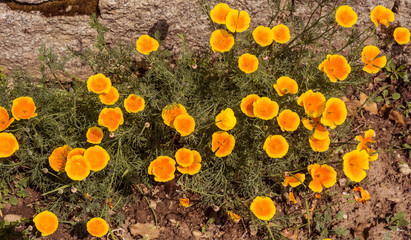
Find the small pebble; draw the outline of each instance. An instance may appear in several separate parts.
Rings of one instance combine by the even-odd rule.
[[[347,182],[347,179],[343,178],[340,178],[338,182],[340,187],[345,187]]]
[[[198,230],[194,230],[193,232],[192,230],[192,235],[196,237],[201,237],[202,235],[203,234],[199,231]]]

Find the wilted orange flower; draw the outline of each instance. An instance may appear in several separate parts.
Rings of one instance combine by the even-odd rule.
[[[194,160],[194,156],[192,151],[190,149],[184,148],[180,148],[175,154],[176,162],[183,167],[187,167],[191,165],[192,164]]]
[[[289,41],[290,39],[290,33],[289,29],[286,25],[280,24],[278,25],[273,27],[272,30],[274,34],[274,40],[279,43],[282,44],[283,44]]]
[[[189,208],[190,202],[191,201],[187,198],[181,198],[183,199],[179,199],[180,205],[187,208],[188,206]]]
[[[98,124],[101,126],[107,127],[110,132],[111,132],[115,131],[118,127],[124,123],[123,113],[119,107],[115,107],[117,108],[105,108],[101,111],[99,115]]]
[[[18,98],[13,100],[13,102],[11,110],[13,116],[15,120],[25,119],[29,119],[33,117],[37,116],[35,103],[31,97],[20,97]]]
[[[99,145],[95,145],[95,146],[88,148],[84,153],[84,158],[89,162],[90,166],[90,170],[95,171],[99,171],[106,167],[110,158],[110,157],[106,150],[100,146]]]
[[[299,105],[303,104],[306,114],[314,118],[321,116],[324,111],[326,103],[326,101],[325,97],[322,93],[318,92],[314,92],[310,90],[305,93],[301,95],[297,101]]]
[[[192,150],[193,156],[193,160],[192,164],[187,167],[178,166],[177,168],[180,173],[185,174],[193,175],[197,173],[198,173],[201,168],[201,163],[202,159],[200,154],[196,150]]]
[[[410,42],[410,31],[406,28],[401,27],[397,27],[394,31],[394,38],[397,43],[403,45],[401,44],[406,44]]]
[[[50,167],[55,171],[58,172],[63,172],[65,171],[65,167],[67,160],[68,153],[73,149],[67,145],[64,145],[64,146],[54,149],[52,153],[48,158]]]
[[[369,192],[365,190],[361,187],[357,187],[353,189],[356,192],[360,192],[361,196],[362,197],[357,197],[355,194],[355,198],[357,202],[361,202],[365,204],[369,201],[370,197],[370,196]]]
[[[303,183],[305,180],[305,174],[299,173],[296,174],[292,176],[284,176],[284,182],[281,184],[285,187],[287,187],[289,184],[292,187],[296,187]]]
[[[231,211],[227,211],[227,213],[234,222],[238,223],[240,221],[241,217],[241,216]]]
[[[335,16],[337,22],[340,26],[348,28],[352,27],[357,21],[357,15],[356,13],[350,6],[346,5],[341,5],[337,10]]]
[[[16,138],[15,137],[12,133],[8,133],[2,132],[4,133],[0,133],[0,158],[5,158],[10,156],[16,151],[19,149],[19,145]]]
[[[368,170],[369,168],[369,162],[368,157],[369,159],[368,153],[364,150],[358,151],[360,150],[353,150],[353,151],[346,153],[343,157],[343,170],[346,176],[352,181],[359,182],[363,180],[366,176],[366,172],[363,170]]]
[[[315,128],[313,135],[314,138],[319,139],[324,139],[328,137],[329,136],[329,132],[328,131],[325,127],[321,125],[320,121],[320,117],[316,117],[318,118],[309,118],[311,119],[304,118],[303,117],[302,122],[305,128],[311,131],[312,130]]]
[[[66,162],[65,170],[67,174],[68,177],[73,180],[80,181],[86,178],[90,173],[91,167],[89,161],[86,160],[84,156],[79,155],[75,155],[70,159],[71,160]]]
[[[90,127],[87,132],[86,134],[87,142],[94,144],[100,144],[103,138],[104,134],[102,129],[98,127]]]
[[[176,117],[180,115],[180,114],[184,114],[187,113],[186,109],[183,105],[179,104],[170,104],[172,105],[167,105],[162,111],[162,116],[163,120],[166,125],[174,128],[173,124]]]
[[[368,143],[372,143],[376,142],[372,140],[373,136],[375,136],[375,134],[374,130],[370,129],[365,132],[365,136],[363,137],[359,135],[354,138],[359,141],[361,142],[357,145],[357,150],[366,150],[369,155],[369,161],[374,161],[378,159],[378,154],[375,150],[371,149],[368,147]]]
[[[175,171],[175,167],[176,161],[171,158],[167,156],[160,156],[151,162],[148,168],[148,172],[150,175],[154,175],[154,180],[158,182],[166,182],[171,180],[174,179],[175,175],[174,176]]]
[[[186,113],[182,114],[181,114],[175,118],[175,120],[173,123],[174,126],[177,132],[179,132],[181,136],[187,136],[193,132],[195,128],[195,121],[193,117]]]
[[[283,136],[279,135],[271,135],[269,136],[268,136],[264,143],[263,148],[266,152],[269,157],[274,158],[280,158],[284,157],[287,153],[289,148],[289,145],[287,141]]]
[[[248,53],[244,53],[246,54],[241,55],[238,60],[238,65],[241,71],[242,71],[248,74],[254,72],[258,69],[258,63],[259,65],[258,59],[256,56]]]
[[[395,18],[394,13],[389,9],[381,5],[378,5],[372,10],[370,16],[371,20],[375,25],[377,28],[379,23],[380,23],[386,26],[389,26],[389,22],[393,22]]]
[[[278,123],[282,131],[295,131],[298,127],[300,123],[300,118],[298,114],[288,109],[286,109],[279,114],[277,118]]]
[[[229,5],[228,5],[224,3],[220,3],[216,5],[215,5],[213,9],[211,9],[210,13],[210,17],[213,22],[220,24],[225,24],[226,22],[226,17],[228,13],[230,10]]]
[[[99,97],[102,103],[108,105],[112,105],[116,103],[119,98],[119,93],[117,89],[115,87],[111,86],[110,90],[106,93],[103,93],[99,94]]]
[[[258,99],[253,103],[253,111],[255,116],[264,120],[270,120],[277,116],[279,109],[277,102],[273,101],[270,99],[266,97],[262,97]]]
[[[341,125],[346,120],[347,114],[347,109],[345,104],[341,99],[337,98],[331,98],[326,102],[326,106],[325,109],[321,118],[321,122],[323,125],[331,127],[333,130],[337,125]]]
[[[231,8],[226,17],[226,26],[229,31],[234,32],[242,32],[248,29],[249,28],[250,20],[251,20],[249,14],[245,11],[240,11]]]
[[[297,200],[295,198],[294,194],[291,192],[289,192],[289,201],[294,204],[298,203],[297,202]]]
[[[254,102],[260,98],[258,95],[254,94],[251,94],[246,97],[242,99],[240,106],[241,107],[241,111],[249,117],[256,117],[254,114],[254,105],[253,107]]]
[[[111,85],[111,81],[107,76],[106,78],[103,74],[99,73],[100,74],[93,75],[89,77],[87,83],[87,87],[89,92],[93,92],[99,94],[103,93],[107,93],[110,91],[112,84]]]
[[[14,118],[9,119],[9,115],[6,109],[2,107],[0,107],[0,132],[8,128],[13,121],[14,123]]]
[[[157,40],[153,38],[148,35],[141,35],[136,42],[136,47],[137,51],[145,55],[149,55],[152,52],[157,50],[159,46],[159,44]]]
[[[221,111],[216,117],[215,121],[218,128],[219,128],[222,130],[226,131],[230,130],[236,125],[237,121],[233,111],[231,108],[226,108],[226,109]]]
[[[346,79],[348,75],[351,71],[351,68],[344,56],[335,54],[336,55],[327,55],[327,57],[319,66],[319,70],[326,73],[331,82],[337,82],[337,79],[338,80],[342,81]]]
[[[70,150],[67,155],[67,161],[69,161],[72,157],[77,155],[84,156],[84,152],[87,150],[83,148],[75,148],[71,150]],[[64,171],[64,168],[63,169]]]
[[[235,140],[234,136],[226,132],[222,131],[217,131],[219,132],[215,132],[212,136],[212,150],[218,158],[219,157],[224,157],[230,154],[231,154],[235,144]]]
[[[214,31],[211,35],[210,41],[210,45],[214,53],[215,52],[221,52],[221,53],[229,51],[233,46],[234,44],[234,39],[233,35],[222,29],[219,29]]]
[[[316,193],[315,195],[314,193],[315,198],[320,199],[321,199],[321,194]]]
[[[330,143],[330,139],[329,136],[326,137],[322,139],[318,139],[313,136],[315,135],[313,135],[309,138],[309,142],[311,147],[313,151],[320,152],[324,152],[328,150],[329,148]]]
[[[297,82],[289,77],[285,76],[283,76],[276,80],[278,81],[273,85],[273,87],[279,95],[280,96],[282,96],[286,94],[296,94],[298,91],[298,86]]]
[[[130,113],[136,113],[141,111],[144,110],[145,106],[145,101],[141,96],[133,95],[135,94],[130,94],[124,101],[124,106],[127,112]]]
[[[107,223],[104,219],[97,217],[90,219],[87,223],[87,231],[92,235],[96,237],[102,237],[108,233],[109,228]]]
[[[276,208],[271,198],[263,196],[257,196],[253,201],[250,206],[250,209],[256,217],[262,220],[266,220],[267,221],[273,218],[276,212]]]
[[[43,211],[34,217],[33,220],[37,229],[41,232],[42,236],[46,236],[50,235],[56,231],[58,227],[58,220],[57,216],[53,213],[48,211]]]
[[[372,45],[368,45],[363,48],[362,55],[362,60],[365,64],[364,68],[362,69],[368,73],[376,73],[380,71],[386,64],[387,61],[386,56],[376,57],[380,54],[380,50],[377,47]]]
[[[274,39],[274,35],[273,31],[269,28],[264,26],[259,26],[255,28],[252,34],[254,39],[256,42],[258,44],[263,47],[270,45],[273,41]]]
[[[325,164],[324,165],[312,164],[307,167],[307,168],[313,179],[310,183],[309,187],[312,191],[320,193],[323,189],[323,187],[329,188],[333,186],[336,182],[337,173],[336,172],[332,167]]]

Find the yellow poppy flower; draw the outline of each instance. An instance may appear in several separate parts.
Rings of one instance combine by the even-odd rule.
[[[248,74],[255,72],[258,68],[259,63],[258,58],[254,55],[248,53],[244,53],[246,54],[241,55],[238,60],[238,66],[240,69],[242,71]]]
[[[263,196],[257,196],[253,201],[250,206],[250,209],[257,218],[267,221],[273,218],[276,212],[276,208],[271,198]]]
[[[215,121],[218,128],[225,131],[231,130],[236,125],[237,121],[233,111],[231,108],[227,108],[227,109],[221,111],[216,117]]]
[[[347,115],[347,109],[345,104],[341,99],[337,98],[331,98],[326,102],[326,106],[325,109],[321,118],[321,122],[323,125],[331,127],[333,129],[338,125],[340,125],[345,122]]]
[[[369,157],[368,153],[364,150],[358,151],[360,150],[353,150],[353,151],[346,153],[343,157],[343,170],[346,176],[352,181],[359,182],[363,180],[366,176],[366,174],[365,170],[369,170]]]
[[[264,47],[270,45],[274,40],[274,35],[273,31],[269,28],[264,26],[259,26],[255,28],[252,34],[255,41],[258,44],[262,47]]]
[[[397,27],[394,31],[393,35],[396,42],[401,45],[406,44],[410,42],[410,31],[406,28],[401,27]]]
[[[240,11],[231,8],[226,17],[226,26],[229,31],[234,32],[243,32],[249,28],[250,22],[250,18],[249,14],[245,11]]]
[[[219,29],[214,31],[211,35],[210,41],[210,45],[214,53],[215,52],[221,52],[221,53],[229,51],[233,46],[234,44],[234,39],[233,35],[222,29]]]
[[[219,157],[224,157],[230,154],[231,154],[232,151],[235,145],[235,140],[234,136],[226,132],[220,131],[216,132],[212,135],[212,150],[218,158]]]
[[[337,173],[331,166],[325,165],[312,164],[307,167],[308,171],[312,177],[312,181],[310,182],[309,187],[312,191],[320,193],[323,189],[325,186],[325,188],[329,188],[335,185],[336,181]]]
[[[94,144],[100,144],[103,138],[104,134],[102,129],[98,127],[90,127],[87,132],[86,134],[87,142]]]
[[[279,95],[279,96],[283,96],[286,94],[296,94],[298,91],[298,86],[297,82],[289,77],[285,76],[281,76],[283,77],[278,78],[276,82],[273,86],[273,87]]]
[[[284,157],[287,153],[289,148],[289,145],[287,141],[283,136],[279,135],[271,135],[269,136],[268,136],[264,143],[263,148],[266,152],[269,157],[274,158],[280,158]]]
[[[109,228],[107,223],[104,219],[97,217],[90,219],[87,223],[87,231],[92,235],[96,237],[101,237],[105,236],[108,232]]]
[[[389,26],[389,22],[393,22],[395,18],[395,16],[393,12],[389,9],[381,5],[379,5],[375,7],[374,8],[371,12],[370,16],[371,20],[375,25],[377,28],[379,24],[380,23],[386,26]]]
[[[159,44],[157,40],[147,35],[141,35],[136,42],[136,48],[138,52],[144,54],[144,55],[148,55],[152,52],[157,50],[159,46]]]
[[[18,98],[13,100],[13,104],[11,110],[14,119],[18,121],[22,119],[29,119],[33,117],[37,116],[35,103],[31,97],[20,97]]]
[[[176,167],[175,166],[176,163],[175,160],[167,156],[160,156],[151,162],[148,168],[148,174],[153,175],[154,175],[154,180],[158,182],[166,182],[171,180],[174,179],[175,175],[174,175]]]
[[[98,94],[107,93],[110,91],[112,85],[111,81],[107,76],[106,78],[103,74],[99,73],[100,74],[93,75],[89,77],[87,83],[87,87],[89,92],[93,92]]]
[[[5,158],[11,156],[16,151],[19,149],[19,145],[16,138],[15,137],[12,133],[8,133],[2,132],[4,133],[0,133],[0,158]]]
[[[226,22],[226,17],[229,11],[230,11],[230,6],[225,3],[217,3],[219,4],[215,5],[213,9],[211,9],[210,13],[210,17],[213,22],[220,24],[225,24]]]
[[[258,95],[254,94],[251,94],[244,98],[243,98],[240,105],[241,111],[249,117],[253,117],[252,118],[256,117],[254,113],[254,105],[253,105],[255,101],[256,101],[260,98]]]
[[[282,131],[295,131],[298,127],[300,123],[300,118],[298,114],[288,109],[286,109],[279,114],[277,118],[277,121]]]
[[[14,118],[9,119],[9,115],[6,109],[2,107],[0,107],[0,132],[6,129],[10,126],[10,124],[14,122]]]
[[[135,94],[130,94],[124,101],[124,106],[127,112],[130,113],[136,113],[141,111],[144,110],[145,106],[145,101],[141,96],[133,95]]]
[[[177,132],[180,133],[181,136],[187,136],[191,134],[194,131],[195,127],[195,121],[193,117],[186,113],[185,113],[177,116],[174,121],[173,124]]]
[[[277,102],[273,101],[270,99],[266,97],[262,97],[258,99],[253,103],[253,111],[255,116],[261,119],[266,120],[270,120],[277,116],[279,109]]]
[[[103,93],[99,94],[99,97],[102,103],[108,105],[112,105],[116,103],[119,98],[119,93],[117,89],[115,87],[111,86],[110,90],[106,93]]]
[[[105,108],[101,111],[99,115],[98,124],[101,126],[107,127],[110,132],[117,130],[120,124],[121,126],[124,122],[123,114],[120,108],[116,107],[117,108]]]
[[[290,32],[288,27],[286,25],[280,24],[272,28],[272,30],[274,34],[274,40],[278,43],[283,44],[289,41],[291,36],[290,37]]]
[[[48,211],[43,211],[34,217],[33,220],[37,229],[41,232],[42,236],[46,236],[50,235],[56,231],[58,227],[58,220],[57,216],[53,213]]]
[[[106,150],[100,146],[99,145],[95,145],[95,146],[88,148],[84,153],[84,158],[89,162],[90,166],[90,170],[95,171],[99,171],[103,169],[107,166],[108,162],[110,159],[110,157]]]
[[[362,69],[368,73],[376,73],[378,72],[386,65],[387,61],[386,56],[377,57],[380,53],[380,51],[377,47],[372,45],[369,45],[364,47],[362,53],[361,52],[362,57],[362,61],[363,61],[365,65]]]
[[[351,7],[347,5],[342,5],[344,6],[340,6],[336,11],[335,17],[338,24],[343,27],[349,28],[353,26],[357,21],[358,18],[356,13]]]

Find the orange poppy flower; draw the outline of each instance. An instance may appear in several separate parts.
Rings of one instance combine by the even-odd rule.
[[[368,170],[369,168],[369,162],[368,157],[369,159],[368,153],[364,150],[358,151],[360,150],[353,150],[353,151],[346,153],[343,157],[343,170],[346,176],[352,181],[359,182],[363,180],[366,176],[366,172],[363,170]]]
[[[141,96],[133,95],[135,94],[130,94],[124,101],[124,106],[127,112],[130,113],[136,113],[141,111],[144,110],[145,106],[145,101]]]
[[[289,145],[287,141],[283,136],[279,135],[271,135],[269,136],[268,136],[264,143],[263,148],[266,152],[269,157],[274,158],[280,158],[284,157],[287,153],[289,148]]]
[[[13,121],[14,123],[14,118],[9,119],[9,115],[6,109],[2,107],[0,107],[0,132],[8,128]]]
[[[375,7],[374,8],[371,12],[370,16],[371,20],[375,25],[377,28],[378,26],[379,22],[380,23],[386,26],[389,26],[389,22],[393,22],[395,18],[395,16],[393,12],[389,9],[381,5],[379,5]]]
[[[321,122],[323,125],[331,127],[333,129],[338,125],[340,125],[345,122],[347,115],[347,109],[345,104],[341,99],[337,98],[331,98],[326,102],[326,106],[325,109],[321,118]]]
[[[172,105],[167,105],[162,111],[162,116],[163,120],[166,125],[174,128],[173,124],[176,117],[182,114],[183,114],[187,113],[186,109],[183,105],[179,104],[170,104]]]
[[[304,107],[304,101],[306,97],[312,95],[313,93],[313,91],[312,90],[308,90],[308,91],[300,95],[300,96],[297,100],[297,104],[300,106]]]
[[[67,155],[67,161],[69,161],[72,157],[77,155],[84,156],[84,152],[87,150],[83,148],[75,148],[71,150],[70,150]],[[64,171],[64,168],[63,169]]]
[[[103,93],[99,94],[99,97],[102,103],[108,105],[112,105],[116,103],[119,98],[119,93],[117,89],[115,87],[111,86],[110,90],[106,93]]]
[[[347,5],[342,5],[344,6],[340,6],[337,10],[335,16],[337,22],[340,26],[348,28],[352,27],[357,21],[358,18],[356,13],[351,7]]]
[[[282,96],[286,94],[296,94],[298,91],[298,86],[297,82],[289,77],[285,76],[283,76],[276,80],[278,81],[273,85],[273,87],[279,95],[280,96]]]
[[[258,44],[262,47],[268,46],[269,45],[273,42],[274,38],[274,34],[272,30],[270,28],[263,26],[259,26],[255,28],[252,34],[255,41]]]
[[[222,29],[219,29],[214,31],[211,35],[210,41],[210,45],[214,53],[215,52],[221,52],[221,53],[229,51],[233,46],[234,44],[234,39],[233,35]]]
[[[335,170],[330,166],[326,165],[310,164],[307,168],[313,179],[310,183],[309,187],[312,191],[320,193],[323,189],[324,188],[322,187],[329,188],[335,185],[336,181],[337,174]]]
[[[241,55],[238,60],[238,66],[240,69],[242,71],[248,74],[254,72],[258,69],[258,63],[259,65],[258,59],[256,56],[248,53],[244,53],[246,54]]]
[[[291,192],[289,192],[289,201],[294,204],[297,204],[297,200],[295,198],[294,194]]]
[[[100,74],[93,75],[89,77],[87,83],[87,87],[89,92],[93,92],[98,94],[107,93],[110,91],[112,84],[111,85],[111,81],[107,76],[106,78],[103,74],[99,73]]]
[[[251,21],[249,14],[245,11],[240,11],[231,8],[226,17],[226,26],[229,31],[234,32],[243,32],[248,29],[250,24],[250,19]]]
[[[179,201],[180,205],[187,208],[187,206],[188,208],[190,204],[190,200],[187,198],[181,198],[183,199],[179,199]]]
[[[15,137],[12,133],[8,133],[2,132],[4,133],[0,133],[0,158],[5,158],[10,156],[16,151],[19,149],[19,145],[16,138]]]
[[[227,211],[227,213],[234,222],[238,223],[240,221],[241,217],[241,216],[231,211]]]
[[[91,167],[90,163],[86,160],[84,156],[78,155],[74,155],[76,156],[71,157],[70,161],[66,162],[65,170],[69,178],[76,181],[80,181],[86,178],[90,173]]]
[[[58,227],[58,220],[57,216],[53,213],[48,211],[43,211],[34,217],[33,220],[37,229],[41,232],[42,236],[46,236],[50,235],[56,231]]]
[[[224,3],[220,3],[216,5],[215,5],[213,9],[211,9],[210,13],[210,17],[213,22],[220,24],[225,24],[226,22],[226,17],[230,9],[229,5],[228,5]]]
[[[258,99],[253,103],[253,111],[255,116],[264,120],[270,120],[277,116],[279,108],[277,102],[273,101],[270,99],[266,97],[262,97]]]
[[[180,148],[175,154],[176,162],[183,167],[187,167],[191,165],[193,163],[194,159],[193,153],[190,149],[184,148]]]
[[[277,118],[278,123],[282,131],[295,131],[298,127],[300,123],[300,118],[298,114],[288,109],[286,109],[279,114]]]
[[[353,189],[356,192],[360,192],[361,196],[362,197],[357,197],[355,194],[355,198],[357,202],[361,202],[365,204],[369,201],[370,197],[370,196],[369,192],[365,190],[361,187],[357,187]]]
[[[216,117],[215,121],[218,128],[225,131],[231,130],[236,125],[237,121],[233,111],[231,108],[227,108],[227,109],[221,111]]]
[[[320,152],[324,152],[328,150],[329,148],[330,143],[330,139],[328,135],[324,138],[320,139],[315,138],[315,136],[313,135],[309,138],[309,142],[311,147],[313,151]]]
[[[104,219],[97,217],[90,219],[87,223],[87,231],[92,235],[96,237],[102,237],[108,233],[109,227],[107,223]]]
[[[401,27],[397,27],[394,31],[394,38],[397,43],[403,45],[401,44],[406,44],[410,42],[410,31],[406,28]]]
[[[368,73],[376,73],[378,72],[386,65],[387,61],[386,56],[376,57],[380,54],[380,50],[377,47],[372,45],[368,45],[363,48],[362,55],[362,60],[365,64],[366,65],[362,69]]]
[[[313,130],[315,128],[313,135],[313,138],[318,139],[324,139],[328,137],[329,136],[329,132],[328,131],[325,127],[321,125],[320,121],[320,117],[316,118],[310,118],[310,120],[306,118],[303,118],[302,122],[305,128],[309,130]]]
[[[226,132],[222,131],[217,131],[219,132],[215,132],[212,136],[212,150],[218,158],[219,157],[224,157],[230,154],[231,154],[232,151],[235,145],[235,140],[234,136]]]
[[[124,123],[123,113],[119,107],[115,107],[117,108],[105,108],[101,111],[99,115],[98,124],[101,126],[107,127],[110,132],[111,132],[115,131],[118,127]]]
[[[289,185],[292,187],[296,187],[303,183],[305,180],[305,174],[299,173],[296,174],[292,176],[284,176],[284,182],[282,182],[282,184],[285,188],[286,187]]]
[[[100,144],[103,138],[104,134],[102,129],[98,127],[90,127],[87,132],[86,134],[87,142],[94,144]]]
[[[370,129],[365,132],[365,136],[364,137],[360,136],[356,136],[355,139],[361,142],[357,145],[357,150],[361,151],[362,150],[366,150],[369,156],[369,161],[374,161],[378,159],[378,154],[375,150],[371,149],[368,147],[368,143],[372,143],[376,142],[372,140],[373,136],[375,136],[375,134],[374,130]]]
[[[272,30],[274,34],[274,40],[279,43],[282,44],[283,44],[289,41],[290,39],[290,33],[289,29],[286,25],[280,24],[278,25],[273,27]]]
[[[187,167],[179,166],[177,168],[180,173],[185,174],[193,175],[197,173],[198,173],[201,168],[201,163],[202,159],[200,154],[195,150],[192,150],[193,156],[193,163]]]
[[[256,117],[254,113],[254,102],[260,98],[258,95],[254,94],[251,94],[246,97],[242,99],[240,106],[241,107],[241,111],[249,117]]]
[[[110,158],[110,157],[106,150],[100,146],[99,145],[95,145],[95,146],[88,148],[84,153],[84,158],[89,162],[90,166],[90,170],[95,171],[99,171],[106,167]]]
[[[174,179],[175,175],[174,176],[175,170],[175,166],[176,162],[171,158],[167,156],[160,156],[151,162],[148,168],[148,172],[150,175],[154,175],[154,180],[158,182],[166,182],[171,180]]]
[[[68,154],[72,149],[70,146],[66,145],[62,146],[55,149],[54,149],[52,153],[48,158],[50,167],[55,171],[58,172],[64,172]]]
[[[13,100],[13,102],[11,110],[13,116],[15,120],[25,119],[29,119],[33,117],[37,116],[35,103],[31,97],[20,97],[18,98]]]
[[[273,218],[276,212],[276,208],[271,198],[263,196],[257,196],[253,201],[250,206],[250,209],[257,218],[267,221]]]
[[[327,57],[319,66],[319,70],[326,73],[331,82],[337,82],[337,79],[338,80],[342,81],[346,79],[348,75],[351,71],[351,68],[344,56],[335,54],[337,55],[327,55]]]
[[[186,114],[181,114],[175,118],[175,120],[173,123],[174,126],[177,132],[180,133],[181,136],[187,136],[193,132],[195,128],[195,122],[194,118],[189,115],[190,114],[184,113]]]
[[[157,50],[159,46],[159,44],[157,40],[153,38],[148,35],[141,35],[136,42],[136,48],[138,52],[144,54],[144,55],[148,55],[152,52]]]
[[[325,97],[322,93],[318,92],[314,92],[311,90],[308,91],[299,97],[298,101],[302,102],[305,110],[306,114],[314,118],[321,116],[324,111],[326,103],[326,101]]]

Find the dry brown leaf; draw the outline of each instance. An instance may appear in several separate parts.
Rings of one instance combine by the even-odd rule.
[[[363,108],[367,111],[374,115],[378,115],[378,110],[377,103],[373,102],[374,103],[369,103],[364,105]],[[360,95],[360,102],[359,100],[360,105],[364,104],[368,97],[367,95],[361,92]]]
[[[397,125],[398,124],[404,127],[405,125],[405,119],[403,115],[399,112],[395,110],[394,110],[392,111],[391,111],[389,115],[389,119],[395,121]]]
[[[348,98],[344,96],[340,99],[346,104],[346,107],[348,112],[348,116],[350,116],[354,115],[358,107],[361,105],[358,100],[356,100],[348,99]]]
[[[140,235],[141,236],[145,239],[151,240],[149,239],[154,239],[158,238],[160,234],[160,230],[159,229],[155,227],[154,223],[148,223],[140,224],[142,223],[137,223],[133,225],[132,225],[129,227],[130,233],[134,236]]]

